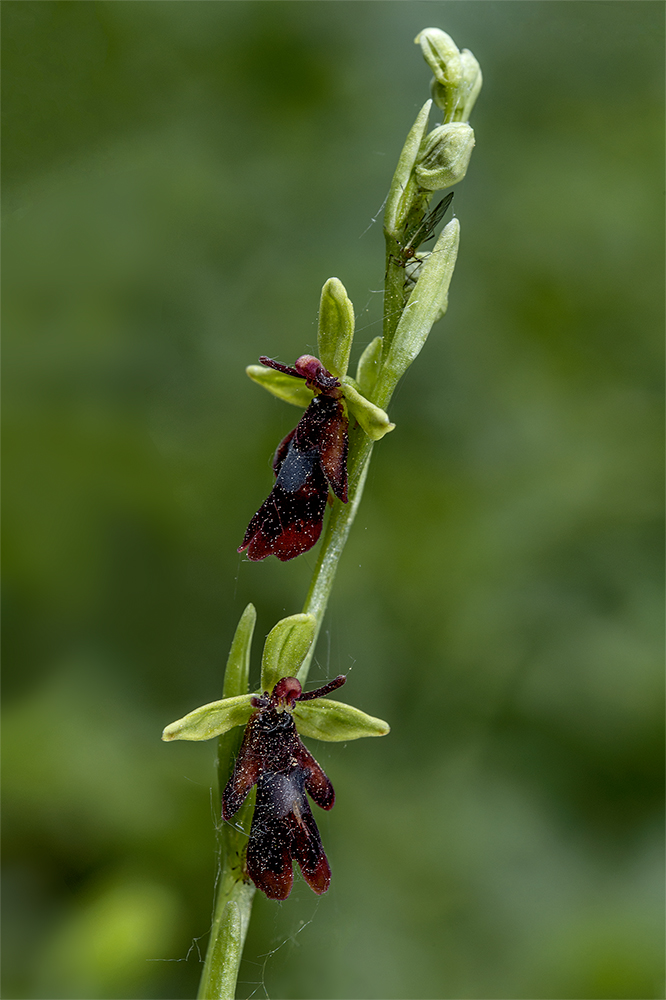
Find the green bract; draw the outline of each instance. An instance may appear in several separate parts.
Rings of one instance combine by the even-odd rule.
[[[182,718],[170,724],[164,729],[162,737],[163,741],[179,740],[202,741],[221,735],[237,726],[246,724],[253,710],[251,703],[252,695],[246,694],[206,704],[192,711]]]
[[[246,367],[246,373],[254,381],[265,388],[274,395],[290,404],[306,408],[313,399],[313,392],[305,384],[303,380],[261,365],[254,364]]]
[[[388,356],[383,366],[384,375],[382,396],[389,398],[398,381],[421,350],[433,325],[446,311],[448,300],[448,290],[457,257],[460,227],[457,219],[453,219],[443,230],[433,250],[423,264],[418,279],[396,329]]]
[[[235,632],[227,662],[224,679],[223,694],[225,698],[229,698],[246,694],[249,684],[250,651],[256,619],[256,610],[250,602],[242,614]]]
[[[411,209],[416,187],[414,176],[414,168],[425,138],[432,101],[428,100],[421,109],[403,147],[391,184],[384,214],[384,229],[392,236],[397,238],[404,228]]]
[[[395,429],[395,424],[390,421],[386,412],[367,400],[360,392],[356,382],[348,376],[342,380],[344,394],[350,411],[368,436],[373,441],[379,440],[387,433]]]
[[[325,741],[342,741],[368,737],[388,735],[390,728],[386,722],[368,715],[358,709],[343,703],[331,700],[322,699],[318,701],[297,703],[293,713],[299,733]]]

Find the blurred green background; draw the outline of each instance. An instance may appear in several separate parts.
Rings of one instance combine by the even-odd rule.
[[[479,58],[486,82],[472,118],[478,145],[454,202],[463,237],[448,310],[392,402],[396,431],[377,446],[362,508],[345,553],[311,679],[315,683],[351,668],[345,698],[393,724],[387,739],[311,746],[337,788],[336,809],[317,816],[335,875],[330,892],[319,900],[299,881],[286,904],[257,898],[238,995],[282,998],[650,998],[663,996],[661,403],[663,88],[663,5],[659,2],[3,2],[3,14],[5,343],[4,993],[6,998],[183,998],[195,996],[211,911],[215,860],[213,744],[161,744],[162,726],[221,693],[222,669],[236,622],[248,600],[258,607],[255,676],[263,637],[279,617],[300,610],[317,550],[289,564],[247,562],[235,553],[250,517],[269,490],[271,452],[299,415],[249,382],[242,369],[264,352],[288,362],[315,348],[319,288],[331,274],[343,280],[358,312],[355,356],[380,331],[383,243],[378,215],[404,138],[428,92],[430,74],[412,40],[423,26],[441,26]]]

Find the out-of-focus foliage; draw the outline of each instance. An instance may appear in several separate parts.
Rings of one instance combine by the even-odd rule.
[[[193,996],[200,971],[196,942],[208,931],[214,874],[213,745],[160,743],[163,725],[222,694],[221,672],[238,617],[249,600],[258,607],[258,647],[278,618],[299,612],[316,552],[288,564],[249,564],[235,553],[251,514],[270,488],[272,449],[293,424],[293,410],[248,381],[243,368],[266,353],[287,363],[315,348],[320,287],[331,274],[341,277],[356,307],[357,333],[351,366],[379,330],[383,243],[377,215],[407,131],[428,93],[429,72],[412,40],[422,27],[438,25],[478,56],[486,83],[473,115],[478,148],[454,201],[463,236],[446,319],[437,326],[390,408],[398,429],[377,445],[363,505],[345,553],[312,681],[351,669],[345,694],[393,725],[387,739],[315,748],[339,795],[332,814],[318,817],[335,876],[329,894],[318,900],[301,885],[283,906],[257,899],[240,993],[298,998],[649,998],[661,996],[661,420],[663,4],[543,3],[35,2],[3,3],[5,440],[5,996],[17,998],[173,998]]]

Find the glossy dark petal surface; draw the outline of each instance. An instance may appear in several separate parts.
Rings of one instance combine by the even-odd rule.
[[[300,686],[294,678],[283,678],[275,687],[270,699],[258,699],[259,707],[249,720],[234,769],[222,795],[222,817],[228,821],[241,805],[253,784],[257,783],[257,796],[247,849],[247,871],[252,880],[269,898],[284,899],[289,895],[293,882],[293,860],[298,863],[304,878],[315,892],[324,893],[330,884],[331,872],[306,792],[323,809],[331,809],[335,800],[334,790],[326,774],[301,741],[290,712],[277,707],[289,695],[299,696]],[[340,685],[340,677],[312,694],[318,697]]]
[[[282,561],[287,561],[312,548],[320,536],[330,486],[340,500],[347,502],[347,474],[348,422],[343,402],[321,394],[313,399],[294,431],[285,437],[276,450],[273,463],[276,482],[269,496],[251,520],[238,552],[246,551],[249,560],[258,561],[272,554]]]

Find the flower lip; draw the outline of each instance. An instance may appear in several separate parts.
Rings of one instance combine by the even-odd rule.
[[[331,782],[299,737],[291,711],[297,701],[320,698],[344,684],[346,676],[340,675],[318,689],[303,694],[300,682],[294,677],[282,677],[275,685],[269,697],[267,692],[251,701],[257,710],[250,716],[232,774],[222,794],[222,818],[227,821],[238,811],[253,785],[257,785],[257,796],[247,849],[247,873],[257,887],[270,898],[285,899],[290,893],[293,881],[293,861],[297,862],[305,880],[317,894],[325,893],[330,884],[331,872],[306,792],[321,809],[330,810],[336,798]]]

